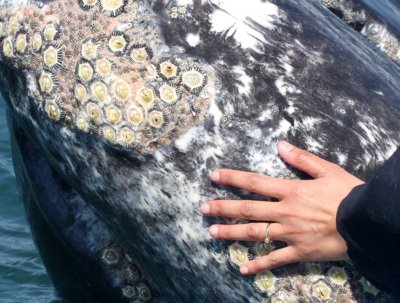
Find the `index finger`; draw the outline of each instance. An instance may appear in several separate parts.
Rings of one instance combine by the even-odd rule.
[[[259,174],[234,170],[226,169],[221,169],[213,172],[210,177],[212,181],[219,184],[232,186],[265,196],[281,199],[285,196],[288,191],[292,190],[296,181],[297,180],[291,180],[279,179]]]

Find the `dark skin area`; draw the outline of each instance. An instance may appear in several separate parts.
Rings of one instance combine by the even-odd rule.
[[[287,247],[274,251],[267,255],[248,262],[240,267],[241,273],[245,275],[255,274],[261,271],[273,269],[284,265],[301,261],[338,261],[348,259],[346,242],[339,233],[336,226],[336,217],[338,208],[340,204],[353,188],[365,183],[337,165],[322,159],[306,151],[293,146],[283,140],[277,146],[279,154],[288,164],[310,175],[314,180],[286,180],[253,173],[226,169],[215,170],[210,176],[212,181],[218,184],[232,186],[265,196],[277,198],[279,202],[232,200],[223,200],[209,201],[201,206],[201,213],[206,216],[217,216],[246,219],[252,222],[247,224],[225,225],[213,225],[208,229],[212,238],[245,241],[264,241],[266,237],[266,231],[268,222],[268,236],[271,241],[286,241]]]

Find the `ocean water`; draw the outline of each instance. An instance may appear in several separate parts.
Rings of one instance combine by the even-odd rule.
[[[6,113],[4,101],[0,95],[0,303],[19,303],[24,302],[35,303],[39,303],[51,302],[54,297],[52,285],[47,275],[39,255],[33,242],[25,216],[23,205],[19,198],[13,169],[10,143],[6,120]]]

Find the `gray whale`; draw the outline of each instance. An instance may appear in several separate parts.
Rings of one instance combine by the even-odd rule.
[[[348,263],[308,263],[296,264],[254,277],[241,277],[237,264],[266,252],[260,244],[211,241],[206,229],[212,222],[230,222],[223,219],[204,219],[198,211],[200,204],[209,199],[254,197],[247,193],[212,185],[207,178],[211,170],[221,167],[249,170],[284,178],[307,177],[287,167],[277,156],[274,143],[283,138],[341,165],[361,178],[368,178],[394,151],[400,142],[398,66],[316,1],[300,2],[287,0],[238,2],[217,0],[201,1],[115,1],[115,8],[107,1],[67,1],[57,0],[43,6],[38,2],[22,1],[12,7],[3,1],[1,41],[0,84],[10,112],[10,126],[13,131],[16,167],[36,241],[57,289],[63,297],[73,302],[139,302],[143,301],[196,302],[387,302],[386,295],[369,284]],[[63,273],[64,282],[57,275],[57,270]],[[54,247],[45,242],[54,238]]]

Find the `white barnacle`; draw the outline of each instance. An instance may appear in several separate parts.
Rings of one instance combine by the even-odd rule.
[[[0,19],[0,37],[3,37],[4,33],[4,24]]]
[[[100,81],[97,81],[93,82],[90,88],[91,89],[91,93],[95,100],[102,102],[106,101],[106,100],[108,96],[108,88],[106,84],[104,82]]]
[[[138,126],[143,123],[144,118],[142,110],[134,106],[133,106],[127,109],[127,120],[135,126]]]
[[[62,65],[62,60],[61,47],[58,47],[50,46],[44,51],[43,56],[43,61],[46,66],[51,69],[59,69]]]
[[[123,127],[120,131],[120,140],[124,145],[128,146],[132,144],[135,140],[135,135],[133,131],[129,128],[127,127]]]
[[[88,93],[86,87],[80,83],[78,83],[75,87],[75,96],[76,100],[77,100],[81,103],[85,102],[88,96]]]
[[[90,39],[82,44],[81,51],[81,53],[82,57],[88,60],[91,60],[96,58],[97,57],[98,49],[98,44],[92,41],[94,40]]]
[[[142,64],[148,61],[151,57],[151,53],[148,48],[144,47],[140,47],[138,48],[133,48],[131,51],[130,58],[136,63]]]
[[[196,92],[202,89],[204,86],[206,82],[206,76],[201,72],[195,69],[191,69],[182,73],[182,83],[186,89],[190,92]]]
[[[62,109],[59,103],[55,100],[46,100],[44,108],[46,113],[47,113],[48,117],[55,121],[58,121],[62,119],[63,113]]]
[[[100,0],[101,10],[102,8],[103,13],[104,13],[110,16],[115,17],[119,15],[124,12],[124,9],[127,2],[126,0]]]
[[[116,133],[115,129],[108,125],[106,125],[102,127],[101,132],[102,136],[108,141],[111,142],[115,142],[117,137],[117,133]]]
[[[31,40],[33,51],[38,52],[41,50],[43,44],[43,40],[42,35],[40,32],[35,32],[33,35]]]
[[[165,122],[164,116],[162,112],[158,111],[153,111],[149,113],[148,117],[149,123],[152,127],[157,128],[161,128]]]
[[[100,122],[101,118],[101,111],[100,107],[96,104],[92,102],[88,102],[85,107],[87,116],[90,117],[91,120],[97,123]]]
[[[332,266],[329,270],[327,274],[330,280],[336,285],[341,286],[345,285],[348,280],[348,275],[345,269],[340,267],[334,266]]]
[[[152,108],[154,105],[155,97],[154,92],[152,88],[144,87],[142,87],[142,88],[138,90],[136,98],[138,103],[140,104],[147,109]]]
[[[14,57],[14,48],[13,41],[11,37],[6,37],[8,38],[4,39],[2,46],[2,51],[4,56],[9,58]]]
[[[47,24],[46,25],[43,31],[43,36],[46,41],[52,41],[58,38],[59,32],[59,28],[58,24],[51,22]]]
[[[104,108],[104,111],[106,118],[107,121],[113,124],[117,124],[121,122],[122,120],[122,113],[120,109],[116,106],[112,104],[110,104]]]
[[[55,78],[51,73],[44,71],[43,71],[40,76],[39,79],[39,85],[42,92],[46,94],[52,94],[57,86],[57,84],[55,80]]]
[[[125,52],[127,48],[128,44],[128,39],[124,34],[124,33],[118,31],[114,31],[113,34],[112,32],[108,41],[108,47],[110,50],[118,55],[123,55]]]
[[[179,73],[179,68],[177,64],[171,60],[169,59],[165,59],[161,61],[158,66],[158,69],[160,76],[166,80],[170,80],[175,78]]]
[[[25,33],[19,33],[16,38],[15,47],[18,53],[23,54],[25,53],[28,43],[27,40],[27,34]]]
[[[178,96],[177,92],[175,88],[167,84],[164,84],[159,88],[160,98],[165,102],[169,104],[171,104],[177,101],[178,100]]]
[[[119,262],[119,255],[117,251],[114,249],[112,248],[108,248],[104,250],[102,257],[105,262],[109,265],[116,264]]]
[[[83,132],[89,132],[90,128],[90,125],[86,118],[85,118],[83,114],[80,114],[76,119],[75,124],[78,129]]]
[[[102,78],[107,77],[111,75],[112,68],[112,64],[108,59],[104,58],[100,59],[99,58],[96,62],[96,73],[100,75]]]
[[[86,62],[83,62],[78,65],[78,75],[81,80],[85,82],[89,82],[93,77],[94,72],[93,69],[93,68],[90,63]]]
[[[123,296],[127,298],[132,298],[136,295],[136,291],[135,288],[129,285],[128,285],[122,289]]]
[[[332,294],[332,289],[325,281],[321,280],[317,281],[319,282],[314,283],[311,287],[311,295],[315,298],[321,301],[326,301],[330,299]]]
[[[96,6],[98,2],[98,0],[78,0],[78,2],[80,6],[83,10],[88,10]]]
[[[121,102],[125,102],[129,99],[130,95],[130,89],[128,84],[124,81],[120,79],[117,80],[112,83],[112,92],[116,99]]]
[[[242,245],[237,242],[235,242],[235,243],[229,246],[229,252],[230,260],[235,264],[239,266],[240,266],[249,261],[248,254],[248,248]]]
[[[259,291],[263,293],[273,293],[275,292],[275,288],[276,278],[270,270],[264,270],[256,275],[254,284]]]
[[[20,29],[20,22],[17,16],[11,16],[8,23],[8,34],[11,35],[15,35]]]
[[[137,287],[138,291],[139,302],[148,302],[151,300],[152,296],[150,289],[144,284],[142,283]]]

